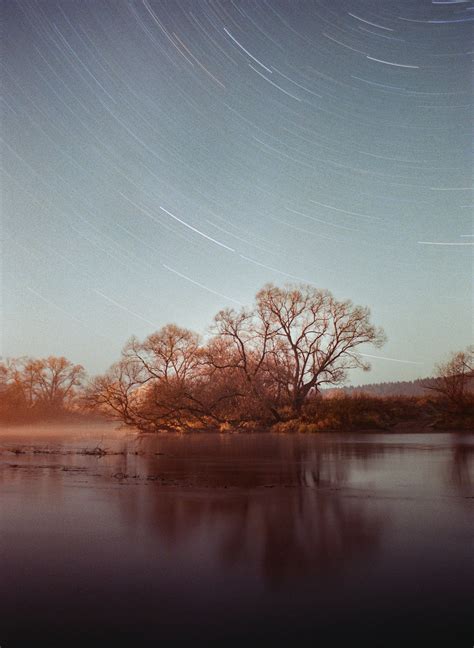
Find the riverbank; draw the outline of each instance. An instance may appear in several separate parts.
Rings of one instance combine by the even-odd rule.
[[[205,432],[228,433],[261,432],[314,434],[312,433],[347,432],[425,433],[474,430],[474,401],[466,403],[463,409],[454,409],[441,400],[415,397],[387,397],[383,398],[360,394],[352,396],[342,396],[327,398],[318,398],[310,401],[301,415],[296,417],[287,409],[283,409],[278,412],[281,420],[248,420],[217,421],[208,416],[198,421],[189,422],[184,419],[156,425],[154,432]],[[62,410],[56,413],[28,412],[27,417],[20,412],[18,416],[1,421],[6,425],[39,425],[100,424],[107,421],[118,426],[124,425],[119,419],[111,420],[97,413],[77,409],[73,411]],[[124,426],[132,431],[138,428]]]

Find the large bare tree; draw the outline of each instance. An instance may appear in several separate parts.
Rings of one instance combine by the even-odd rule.
[[[356,350],[362,345],[371,344],[379,348],[385,341],[383,330],[374,326],[370,321],[370,312],[368,308],[353,305],[351,301],[338,301],[330,292],[317,289],[309,285],[291,285],[281,288],[268,284],[257,294],[255,306],[252,310],[243,309],[238,312],[232,309],[223,310],[215,317],[215,325],[218,336],[228,341],[231,351],[227,365],[239,369],[243,374],[249,386],[277,419],[278,407],[283,404],[289,405],[295,414],[301,413],[303,405],[310,393],[317,393],[323,384],[340,384],[346,377],[349,369],[356,368],[367,370],[371,367]]]
[[[281,419],[285,409],[290,409],[293,415],[299,415],[309,395],[318,392],[322,385],[341,383],[351,368],[369,369],[369,365],[357,351],[361,344],[380,346],[384,340],[383,331],[371,324],[369,310],[346,301],[338,301],[330,293],[306,285],[279,287],[267,285],[257,295],[253,308],[237,311],[227,308],[216,315],[214,322],[214,336],[205,343],[193,332],[174,325],[165,326],[142,341],[132,338],[124,347],[121,360],[104,375],[95,379],[87,391],[87,401],[113,417],[146,430],[174,429],[189,425],[239,424],[249,420],[264,422]]]

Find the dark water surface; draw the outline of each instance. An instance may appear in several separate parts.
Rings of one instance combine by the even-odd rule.
[[[104,425],[10,428],[0,431],[0,646],[14,646],[156,644],[182,641],[196,645],[264,640],[280,645],[423,645],[472,646],[471,608],[472,584],[474,435],[468,434],[191,435],[142,437]]]

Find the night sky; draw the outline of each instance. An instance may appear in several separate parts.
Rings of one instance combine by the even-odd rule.
[[[263,283],[307,282],[371,308],[374,322],[385,328],[389,343],[375,354],[371,375],[353,374],[353,383],[429,376],[435,362],[471,343],[473,306],[472,131],[472,45],[474,8],[471,2],[321,0],[317,1],[91,0],[3,1],[2,102],[2,297],[3,325],[2,356],[63,354],[92,372],[102,371],[118,357],[122,345],[132,333],[141,338],[170,321],[204,333],[219,308],[249,304]]]

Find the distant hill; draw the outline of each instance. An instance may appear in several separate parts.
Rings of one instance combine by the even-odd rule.
[[[344,394],[352,396],[359,394],[366,394],[372,396],[389,397],[391,396],[396,397],[400,396],[413,397],[428,395],[430,391],[423,387],[428,383],[436,380],[432,378],[425,378],[411,381],[386,382],[369,384],[365,385],[326,389],[322,392],[325,397],[330,397],[336,394]]]

